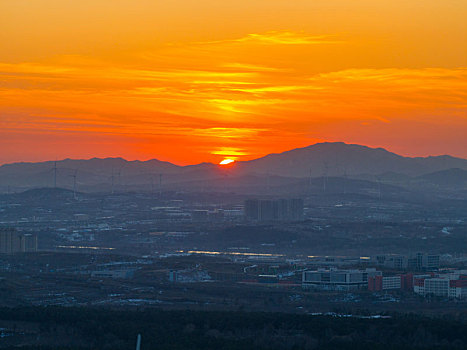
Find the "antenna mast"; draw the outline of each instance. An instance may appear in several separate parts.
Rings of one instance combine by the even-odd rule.
[[[112,168],[111,183],[111,193],[114,194],[114,181],[115,175],[114,176],[114,171]]]
[[[381,186],[381,178],[379,177],[377,177],[378,189],[379,199],[380,201],[382,197]]]
[[[323,189],[324,193],[326,193],[326,189],[328,177],[328,166],[326,160],[324,163],[324,172],[323,185]]]
[[[159,174],[159,196],[161,199],[162,195],[162,174]]]
[[[70,176],[73,177],[73,198],[76,199],[76,186],[77,182],[76,181],[78,169],[76,169],[74,174]]]
[[[312,191],[312,168],[310,165],[309,174],[308,188],[310,195]]]
[[[343,193],[346,194],[346,190],[347,176],[347,170],[348,169],[344,168],[344,184]]]
[[[122,168],[120,168],[117,174],[118,178],[118,185],[121,186],[121,172]]]

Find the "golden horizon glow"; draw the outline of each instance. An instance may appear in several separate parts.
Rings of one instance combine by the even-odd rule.
[[[420,156],[447,154],[467,158],[467,56],[465,15],[467,3],[454,0],[396,0],[389,2],[334,0],[325,1],[239,0],[176,0],[164,3],[146,0],[86,0],[71,2],[57,0],[14,0],[0,3],[0,162],[119,156],[130,160],[155,158],[183,165],[207,161],[217,164],[225,158],[247,160],[323,141],[340,141],[384,148],[403,155]]]

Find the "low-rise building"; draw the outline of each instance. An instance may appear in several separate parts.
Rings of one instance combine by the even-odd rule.
[[[451,273],[423,275],[414,276],[414,292],[420,295],[427,296],[435,296],[449,298],[457,298],[459,299],[467,297],[467,273],[466,269],[461,271],[456,271]]]
[[[368,289],[371,291],[375,291],[392,290],[401,289],[401,284],[402,279],[401,276],[389,276],[383,277],[382,275],[378,275],[378,276],[369,277],[368,280]]]
[[[334,290],[346,290],[362,288],[366,287],[368,283],[368,278],[377,276],[381,276],[381,272],[373,268],[368,268],[364,270],[343,270],[330,268],[332,269],[319,269],[315,271],[304,271],[302,275],[302,288],[316,288]]]
[[[135,269],[125,269],[121,270],[106,270],[92,271],[91,273],[91,277],[96,278],[103,278],[124,279],[128,279],[133,277],[135,272]]]

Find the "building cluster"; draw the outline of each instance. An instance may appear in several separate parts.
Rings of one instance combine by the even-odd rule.
[[[7,254],[17,253],[24,252],[37,252],[38,243],[37,236],[32,234],[25,234],[17,232],[15,229],[9,228],[0,228],[0,253]]]
[[[217,223],[237,221],[242,221],[243,217],[243,209],[241,205],[232,205],[225,208],[219,208],[219,203],[207,205],[200,208],[197,204],[196,206],[184,205],[182,201],[174,201],[170,201],[170,206],[158,206],[149,208],[154,212],[154,217],[158,222],[162,221],[170,221],[180,223],[189,221],[198,223],[207,222],[212,222]]]
[[[422,271],[427,271],[438,270],[440,262],[440,255],[421,253],[416,253],[409,255],[379,255],[375,257],[376,264],[383,267],[399,270]]]
[[[371,291],[380,291],[400,289],[410,291],[423,296],[435,296],[449,298],[467,298],[467,271],[462,270],[445,273],[433,273],[421,275],[406,274],[388,277],[378,276],[372,277],[368,279],[368,289]]]
[[[244,211],[245,219],[249,221],[298,221],[303,220],[304,212],[304,201],[300,198],[294,198],[292,199],[249,199],[244,202]]]
[[[467,297],[467,270],[462,270],[439,274],[434,273],[427,275],[422,275],[414,276],[413,285],[413,289],[415,293],[425,296],[434,296],[452,298],[457,298],[459,299]]]
[[[302,286],[304,289],[343,290],[364,289],[368,288],[369,291],[378,292],[394,290],[399,290],[410,291],[423,296],[433,296],[458,299],[467,298],[467,270],[453,271],[446,273],[437,273],[433,272],[425,274],[415,274],[409,273],[392,276],[383,276],[382,272],[372,268],[368,268],[363,270],[353,269],[346,270],[334,268],[328,269],[319,269],[312,271],[304,271],[302,274]]]

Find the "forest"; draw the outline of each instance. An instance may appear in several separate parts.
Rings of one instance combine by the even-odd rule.
[[[163,310],[155,308],[136,310],[116,310],[101,308],[28,307],[0,309],[0,348],[6,349],[38,350],[135,349],[137,334],[142,334],[142,350],[213,349],[234,350],[247,349],[324,349],[388,349],[465,349],[467,345],[467,313],[461,312],[456,315],[433,317],[421,316],[413,314],[397,314],[382,318],[367,318],[275,313],[209,311]]]

